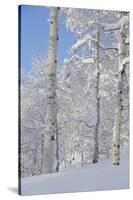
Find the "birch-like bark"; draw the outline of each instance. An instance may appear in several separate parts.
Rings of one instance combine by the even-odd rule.
[[[122,102],[122,83],[124,68],[125,64],[124,66],[122,62],[123,56],[124,41],[123,38],[123,30],[124,29],[120,30],[120,38],[119,51],[119,63],[118,76],[117,93],[117,103],[115,113],[114,126],[113,131],[112,148],[112,164],[115,165],[119,165],[120,163],[120,130],[121,118]]]
[[[55,141],[56,117],[56,75],[57,55],[57,50],[58,30],[58,18],[59,8],[52,7],[50,13],[50,26],[49,41],[48,60],[49,65],[48,66],[48,81],[47,96],[46,115],[46,119],[45,117],[46,123],[46,128],[44,134],[43,154],[42,159],[42,174],[48,173],[52,173],[53,171],[54,160],[53,155],[55,145]]]
[[[99,154],[98,137],[99,130],[100,114],[100,104],[99,89],[100,74],[99,65],[99,45],[100,33],[98,29],[97,36],[97,48],[96,63],[97,78],[96,83],[96,102],[97,100],[96,105],[97,121],[95,129],[94,144],[94,150],[93,159],[93,163],[97,163],[98,161]]]
[[[57,113],[56,113],[56,121],[55,122],[56,129],[55,129],[56,130],[56,172],[58,172],[59,171],[60,162],[59,162],[59,134],[58,133]],[[57,112],[57,111],[56,111]]]

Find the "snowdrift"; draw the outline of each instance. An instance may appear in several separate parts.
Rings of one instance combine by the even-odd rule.
[[[50,174],[46,175],[42,175],[31,177],[22,178],[21,182],[22,188],[22,195],[30,195],[45,194],[56,193],[77,192],[84,192],[88,191],[105,190],[121,189],[125,189],[129,188],[129,162],[128,155],[126,152],[126,155],[121,159],[121,163],[120,166],[112,166],[111,160],[101,161],[99,163],[95,164],[91,164],[88,166],[80,169],[76,169],[68,172],[63,172]]]

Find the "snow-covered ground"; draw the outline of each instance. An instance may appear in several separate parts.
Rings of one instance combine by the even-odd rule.
[[[111,160],[102,161],[97,164],[90,164],[89,166],[67,172],[56,173],[45,175],[33,176],[35,177],[22,178],[22,195],[43,194],[55,193],[76,192],[90,191],[101,190],[124,189],[130,188],[129,187],[129,163],[128,154],[126,154],[121,160],[121,165],[119,166],[112,166]]]

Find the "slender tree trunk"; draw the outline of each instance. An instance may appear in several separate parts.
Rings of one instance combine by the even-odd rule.
[[[82,151],[81,154],[81,165],[83,168],[84,164],[84,151]]]
[[[74,140],[73,135],[70,141],[70,162],[69,160],[70,164],[71,165],[75,158],[75,151]]]
[[[120,33],[120,37],[119,54],[119,63],[118,76],[117,93],[117,103],[115,113],[114,126],[113,131],[112,148],[112,164],[115,165],[119,165],[120,163],[120,130],[121,118],[122,102],[122,82],[124,70],[124,68],[125,67],[122,63],[124,46],[123,33],[121,29]]]
[[[52,9],[51,7],[50,20],[50,31],[49,35],[50,35],[49,41],[48,60],[49,65],[48,66],[48,81],[47,96],[46,115],[46,127],[44,135],[43,153],[42,160],[42,174],[48,173],[52,173],[53,171],[53,153],[55,145],[55,134],[56,110],[56,74],[57,56],[57,52],[58,28],[58,15],[59,9],[54,7]]]
[[[97,49],[96,64],[97,75],[96,86],[96,102],[97,100],[96,104],[97,120],[96,126],[95,129],[94,144],[94,152],[93,159],[93,163],[97,163],[98,162],[99,152],[98,136],[99,130],[100,114],[100,104],[99,89],[99,83],[100,77],[99,62],[99,45],[100,33],[98,30],[97,35]]]
[[[121,114],[121,106],[122,96],[121,98],[122,86],[121,88],[122,84],[122,76],[120,72],[118,75],[118,86],[117,90],[118,90],[117,102],[117,106],[115,112],[114,128],[113,131],[113,142],[112,157],[112,161],[113,165],[119,165],[120,163],[120,130]]]

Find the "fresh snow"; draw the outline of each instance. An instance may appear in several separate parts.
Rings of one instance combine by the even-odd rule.
[[[88,42],[88,46],[90,50],[91,48],[91,41],[96,42],[98,41],[94,38],[90,36],[92,35],[88,34],[86,34],[86,35],[78,40],[71,48],[71,52],[75,52],[79,47],[87,42]]]
[[[129,57],[127,57],[122,60],[122,65],[126,65],[124,64],[129,63]]]
[[[67,64],[73,60],[74,59],[81,61],[82,64],[94,64],[95,63],[95,59],[89,57],[85,58],[81,57],[77,55],[71,55],[73,56],[69,59],[65,59],[64,62],[66,64]]]
[[[22,190],[22,195],[32,195],[43,194],[56,193],[77,192],[84,192],[88,191],[105,190],[121,189],[125,189],[129,188],[129,164],[128,153],[126,153],[126,157],[125,155],[121,160],[121,162],[120,166],[113,166],[111,162],[111,160],[105,160],[101,161],[97,164],[91,164],[86,167],[85,167],[67,172],[54,173],[45,175],[34,176],[32,177],[22,178],[21,182]]]
[[[125,57],[127,58],[122,59],[122,63],[119,65],[119,69],[118,72],[122,72],[125,64],[128,63],[129,63],[129,57]]]

